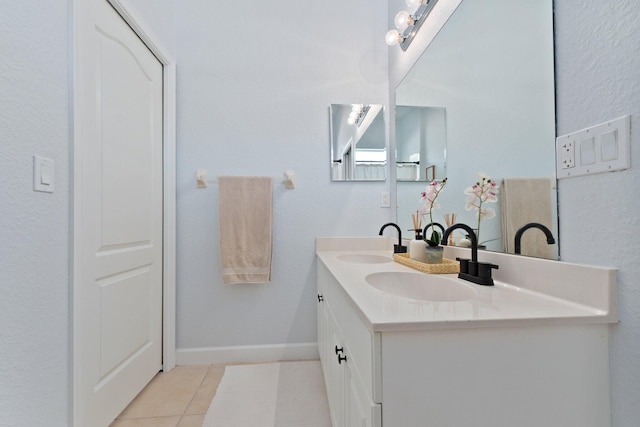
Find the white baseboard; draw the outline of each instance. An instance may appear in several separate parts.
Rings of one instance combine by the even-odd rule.
[[[272,361],[301,360],[319,359],[319,355],[317,343],[302,343],[300,344],[287,344],[244,346],[216,347],[194,348],[177,349],[176,354],[176,365],[199,365],[232,363],[239,362],[252,363]]]

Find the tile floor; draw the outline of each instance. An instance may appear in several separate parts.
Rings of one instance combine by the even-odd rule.
[[[224,372],[224,365],[213,365],[209,366],[177,366],[168,373],[160,372],[109,427],[201,427],[206,413]]]

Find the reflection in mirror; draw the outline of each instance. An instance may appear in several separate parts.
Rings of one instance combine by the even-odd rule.
[[[513,252],[515,233],[525,224],[533,222],[544,224],[551,230],[557,241],[557,209],[555,187],[555,126],[552,0],[486,0],[481,2],[463,1],[396,89],[396,103],[401,106],[436,107],[446,108],[446,187],[437,200],[442,207],[437,211],[437,221],[444,223],[444,214],[456,213],[458,221],[477,229],[477,210],[467,210],[465,189],[477,183],[479,172],[486,173],[499,184],[498,202],[486,206],[496,210],[496,217],[482,219],[479,240],[489,250]],[[398,222],[404,230],[413,228],[411,216],[420,206],[420,194],[426,183],[397,181]],[[523,234],[522,255],[558,258],[557,244],[549,245],[544,233],[532,228]],[[436,166],[435,177],[441,179]]]
[[[374,104],[370,105],[356,104],[331,104],[330,110],[331,177],[332,181],[384,181],[386,177],[387,154],[384,117],[382,105]]]
[[[442,179],[446,177],[445,167],[446,163],[446,132],[445,109],[436,107],[396,106],[396,157],[397,181],[426,181],[430,182],[434,179]]]

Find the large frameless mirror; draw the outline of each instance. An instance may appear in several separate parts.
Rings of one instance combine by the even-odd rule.
[[[329,109],[330,123],[330,132],[331,160],[330,171],[332,181],[386,181],[387,158],[386,137],[383,106],[378,104],[332,104]]]
[[[398,161],[405,161],[406,157],[401,151],[406,137],[402,132],[406,108],[439,108],[444,118],[444,151],[446,155],[446,171],[440,168],[434,159],[434,172],[429,176],[420,156],[420,174],[437,179],[448,178],[446,186],[438,199],[437,221],[444,224],[444,214],[456,214],[456,221],[478,230],[480,242],[489,250],[514,253],[516,231],[528,223],[541,223],[549,228],[557,241],[557,212],[555,182],[555,125],[553,29],[553,0],[486,0],[481,2],[464,0],[435,37],[396,90],[396,153]],[[496,217],[478,220],[477,209],[467,207],[465,189],[475,184],[481,171],[499,184],[498,202],[485,205],[495,210]],[[398,224],[405,230],[413,228],[411,215],[420,207],[420,193],[426,185],[398,173],[397,188],[398,209],[397,214]],[[558,244],[548,244],[545,234],[537,230],[530,230],[522,235],[520,254],[549,258],[558,258]],[[411,149],[413,155],[430,152],[428,141],[425,147]]]

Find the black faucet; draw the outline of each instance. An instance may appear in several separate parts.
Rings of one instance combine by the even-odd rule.
[[[440,228],[441,232],[441,239],[443,236],[445,231],[444,227],[440,224],[436,222],[435,222],[432,224],[430,223],[425,226],[423,230],[423,237],[426,241],[427,239],[427,230],[433,225],[434,230],[436,227]]]
[[[551,232],[547,227],[542,224],[538,223],[528,223],[520,228],[515,235],[515,251],[514,249],[515,254],[521,254],[521,239],[524,232],[530,228],[537,228],[541,230],[545,233],[547,240],[547,244],[555,244],[555,240]]]
[[[390,226],[395,227],[398,233],[398,244],[394,245],[394,253],[406,253],[407,251],[407,247],[402,245],[402,240],[400,227],[396,224],[394,223],[387,223],[382,226],[379,232],[379,235],[382,236],[384,231],[386,227]]]
[[[493,286],[494,284],[491,274],[493,269],[498,269],[498,266],[490,263],[480,263],[477,258],[478,254],[478,241],[474,230],[465,224],[457,223],[445,230],[442,237],[441,245],[446,246],[449,235],[454,230],[460,228],[464,229],[468,234],[471,240],[471,259],[466,259],[456,258],[460,263],[460,272],[458,276],[460,278],[480,285]]]

